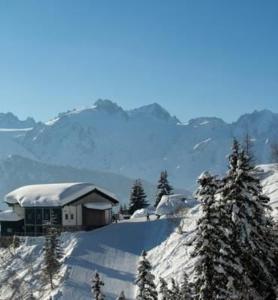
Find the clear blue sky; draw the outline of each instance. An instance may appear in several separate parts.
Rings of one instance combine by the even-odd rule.
[[[278,112],[278,0],[243,0],[97,0],[49,0],[45,1],[15,0],[0,0],[0,111],[11,111],[21,117],[32,116],[40,120],[46,120],[59,112],[78,107],[90,105],[99,98],[109,98],[127,109],[154,102],[158,102],[183,121],[196,116],[218,116],[228,121],[234,120],[242,113],[265,108]]]

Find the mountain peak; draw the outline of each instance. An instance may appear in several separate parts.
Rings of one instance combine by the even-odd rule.
[[[143,115],[141,114],[149,115],[156,118],[156,119],[167,120],[172,120],[174,119],[176,123],[177,123],[181,122],[174,116],[171,116],[169,112],[159,104],[155,102],[154,103],[137,108],[130,111],[129,110],[130,115]]]
[[[25,120],[21,120],[11,112],[7,112],[9,113],[0,113],[0,128],[29,128],[34,127],[36,123],[35,120],[29,117]]]
[[[124,110],[116,103],[108,99],[98,99],[94,104],[96,109],[103,110],[110,113],[120,112],[124,112]]]

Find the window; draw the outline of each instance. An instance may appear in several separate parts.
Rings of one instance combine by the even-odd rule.
[[[65,214],[65,219],[68,220],[68,214]]]
[[[71,220],[75,219],[74,218],[74,215],[72,213],[71,215]]]
[[[44,208],[43,211],[43,219],[44,221],[48,221],[49,223],[50,219],[50,209],[48,208]]]
[[[26,208],[25,212],[26,216],[26,224],[35,224],[35,209],[31,208]]]
[[[55,225],[61,225],[62,223],[62,212],[61,208],[52,208],[51,215],[51,223]]]
[[[35,212],[36,214],[36,224],[42,224],[42,209],[40,208],[36,208]]]

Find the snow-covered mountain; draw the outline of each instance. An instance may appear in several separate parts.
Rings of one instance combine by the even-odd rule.
[[[108,100],[99,100],[91,107],[62,113],[47,123],[39,123],[31,122],[32,128],[13,135],[5,133],[7,142],[1,140],[4,134],[0,132],[0,157],[2,150],[10,143],[2,157],[8,154],[20,154],[26,157],[44,162],[53,164],[111,172],[134,178],[143,178],[151,182],[156,182],[161,170],[167,169],[170,176],[170,181],[176,186],[193,190],[196,177],[205,169],[222,175],[226,168],[226,157],[229,152],[233,136],[243,140],[248,132],[253,144],[253,150],[259,163],[268,163],[271,159],[271,144],[278,141],[278,115],[267,110],[255,112],[241,116],[236,122],[229,124],[218,118],[210,117],[195,118],[184,124],[156,103],[128,111]]]

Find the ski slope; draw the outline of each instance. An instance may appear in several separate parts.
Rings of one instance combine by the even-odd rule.
[[[166,219],[148,221],[144,218],[129,221],[123,222],[105,227],[89,232],[80,233],[77,237],[78,241],[76,245],[68,259],[65,263],[68,269],[68,275],[63,283],[61,288],[55,299],[72,300],[91,299],[91,281],[95,271],[99,272],[101,277],[105,283],[104,291],[107,300],[114,300],[124,289],[127,299],[135,299],[135,289],[134,282],[136,274],[137,263],[143,249],[149,251],[164,242],[174,230],[176,223]]]

